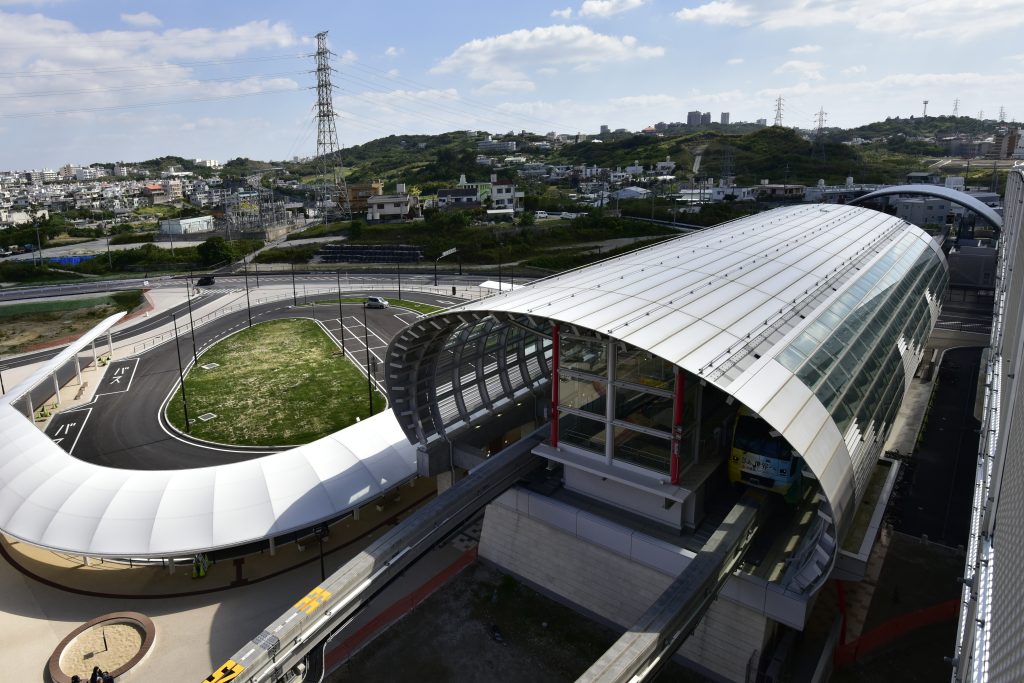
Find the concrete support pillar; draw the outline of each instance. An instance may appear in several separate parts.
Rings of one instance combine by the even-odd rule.
[[[56,371],[52,375],[52,379],[53,383],[56,402],[58,406],[61,404],[60,393],[60,388]]]
[[[359,521],[360,519],[360,507],[355,507],[352,513],[352,517],[354,521]]]
[[[98,364],[96,348],[95,340],[91,341],[91,346],[93,358],[93,364],[94,370],[98,370]]]
[[[87,556],[83,556],[83,564],[86,566],[91,566],[91,558]]]
[[[173,558],[167,559],[168,563],[168,571],[171,576],[175,573],[175,564]]]
[[[678,366],[675,370],[675,386],[673,408],[673,417],[670,466],[670,480],[673,485],[677,485],[680,477],[680,454],[683,429],[683,418],[685,407],[685,372]]]
[[[608,370],[607,371],[608,380],[606,393],[605,460],[606,465],[611,466],[614,457],[615,445],[613,422],[615,418],[615,391],[614,384],[616,377],[616,341],[609,339],[606,348]]]
[[[80,357],[76,353],[74,360],[75,367],[77,380],[77,384],[81,387],[82,383],[81,370]]]
[[[272,536],[269,540],[269,553],[272,557],[276,555],[276,544],[275,540]]]
[[[451,488],[454,482],[453,472],[449,470],[438,474],[436,478],[437,486],[437,494],[440,495],[450,488]]]
[[[31,394],[31,390],[25,395],[27,410],[27,416],[30,421],[34,421],[34,407],[32,401]]]
[[[108,330],[107,334],[108,354],[112,360],[113,353],[112,338],[112,334]]]
[[[559,379],[558,375],[559,367],[559,326],[553,323],[552,328],[551,395],[551,414],[550,443],[553,448],[558,448],[558,427]]]

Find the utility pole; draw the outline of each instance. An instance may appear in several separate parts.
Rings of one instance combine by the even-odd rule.
[[[776,99],[775,106],[775,116],[773,126],[780,127],[783,125],[783,108],[784,102],[783,98],[780,94]]]
[[[192,341],[194,362],[197,366],[197,352],[194,331],[194,324],[191,303],[191,293],[192,289],[191,274],[190,274],[187,286],[187,300],[189,315],[191,339]]]
[[[248,283],[248,277],[247,267],[248,263],[247,259],[244,259],[244,279],[247,305],[248,325],[251,329],[252,325],[251,307],[249,290]]]
[[[317,44],[316,59],[317,91],[317,112],[316,116],[318,125],[317,156],[322,173],[320,199],[320,208],[325,222],[328,222],[326,209],[329,194],[327,176],[333,174],[333,186],[331,190],[338,195],[338,206],[342,219],[351,220],[352,216],[348,191],[343,168],[339,168],[339,146],[336,127],[336,115],[333,108],[331,74],[334,70],[330,65],[330,58],[333,53],[327,47],[327,31],[316,34]]]

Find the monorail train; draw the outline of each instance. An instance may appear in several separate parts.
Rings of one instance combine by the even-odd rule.
[[[735,425],[733,441],[729,462],[729,478],[731,482],[744,484],[781,494],[791,501],[798,499],[800,495],[802,468],[799,455],[777,431],[746,407],[740,409]]]

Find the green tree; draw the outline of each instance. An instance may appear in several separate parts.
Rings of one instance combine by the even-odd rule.
[[[215,235],[197,246],[197,253],[202,264],[208,266],[231,260],[233,256],[232,251],[225,239]]]

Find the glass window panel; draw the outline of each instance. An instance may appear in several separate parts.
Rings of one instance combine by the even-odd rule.
[[[646,351],[632,347],[617,351],[615,380],[670,390],[674,387],[674,369],[672,364]]]
[[[614,437],[614,459],[629,462],[642,467],[663,473],[669,473],[670,469],[671,443],[669,438],[662,438],[622,427],[613,427]]]
[[[603,376],[607,374],[607,344],[597,340],[589,340],[567,337],[560,337],[560,367],[564,369],[570,369],[591,374]]]
[[[603,417],[606,413],[607,383],[561,375],[559,385],[559,405],[594,413]]]
[[[793,341],[792,346],[797,352],[805,358],[813,354],[819,343],[806,334],[802,334]]]
[[[603,456],[605,451],[606,422],[605,422],[570,414],[562,414],[559,419],[559,438],[561,442],[568,443]]]
[[[777,358],[777,361],[792,372],[795,372],[797,368],[801,365],[806,358],[795,346],[790,346],[782,351]]]
[[[673,409],[674,400],[670,397],[665,397],[620,387],[615,388],[615,419],[626,421],[649,428],[662,430],[669,436],[672,427]]]

